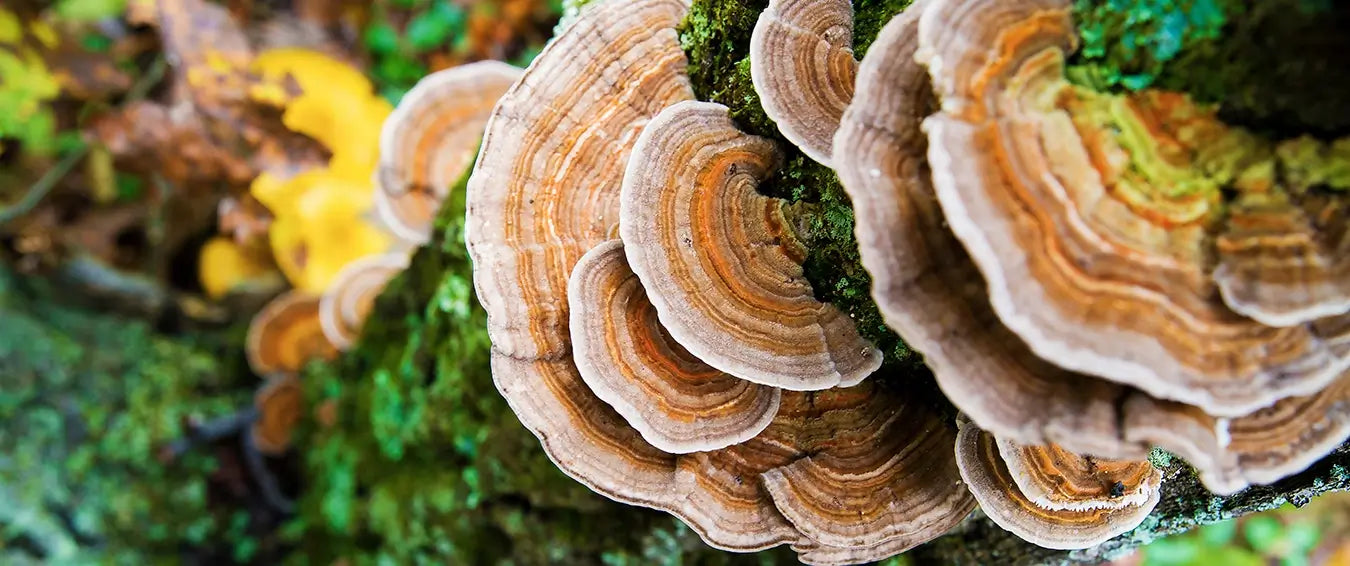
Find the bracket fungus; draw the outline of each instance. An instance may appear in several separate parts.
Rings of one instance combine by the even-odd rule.
[[[330,286],[322,295],[319,302],[319,318],[322,331],[327,340],[339,350],[345,351],[353,345],[365,320],[372,311],[374,301],[389,281],[407,267],[409,259],[403,252],[369,256],[351,262],[339,272]]]
[[[497,61],[481,61],[439,71],[422,79],[403,98],[383,125],[380,136],[380,157],[377,171],[376,212],[394,234],[409,242],[424,242],[428,236],[439,205],[451,187],[471,165],[489,115],[499,99],[521,75],[522,69]]]
[[[672,105],[653,118],[636,142],[622,186],[620,234],[630,266],[642,282],[664,325],[674,339],[707,364],[748,381],[793,390],[813,390],[856,384],[881,366],[882,353],[858,334],[852,320],[837,308],[815,299],[801,267],[807,251],[792,227],[787,202],[758,194],[755,187],[778,167],[783,158],[771,140],[742,133],[730,119],[726,106],[689,100]]]
[[[253,444],[259,452],[269,455],[278,455],[283,453],[289,448],[293,431],[304,412],[304,394],[300,379],[295,374],[278,374],[268,379],[255,395],[254,402],[256,417],[250,431]]]
[[[302,291],[292,290],[278,296],[253,317],[247,332],[246,341],[246,356],[251,369],[260,377],[280,373],[297,373],[310,361],[316,359],[331,359],[337,356],[337,351],[324,335],[320,320],[320,298]]]
[[[722,373],[694,357],[667,335],[641,285],[626,263],[622,242],[613,239],[591,250],[578,261],[569,282],[568,293],[573,354],[580,374],[595,395],[613,407],[654,446],[666,452],[681,453],[719,449],[748,440],[763,431],[778,412],[781,394],[779,389],[756,384]]]
[[[956,447],[956,457],[963,477],[985,514],[999,526],[1034,544],[1053,549],[1076,549],[1094,546],[1137,527],[1158,503],[1162,474],[1146,460],[1131,462],[1110,462],[1094,460],[1053,447],[1019,447],[998,441],[995,437],[962,419]],[[1023,486],[1032,486],[1033,493],[1023,492]]]
[[[1234,187],[1263,164],[1234,158],[1209,178],[1186,177],[1206,153],[1186,150],[1186,142],[1217,149],[1239,141],[1240,133],[1202,127],[1175,104],[1180,96],[1124,101],[1071,86],[1064,77],[1063,60],[1076,44],[1068,0],[946,0],[932,4],[920,18],[918,58],[927,65],[942,110],[925,121],[932,178],[946,220],[983,273],[998,317],[1040,357],[1064,368],[1135,386],[1154,396],[1197,405],[1212,415],[1233,416],[1248,413],[1288,396],[1310,394],[1329,383],[1345,365],[1310,323],[1274,329],[1229,310],[1213,280],[1211,221],[1221,213],[1221,188]],[[1165,127],[1174,120],[1189,120],[1176,132]]]
[[[777,125],[783,136],[801,149],[808,157],[826,166],[831,166],[832,140],[842,114],[852,97],[857,64],[852,51],[853,8],[850,0],[772,0],[759,17],[750,39],[751,79],[765,112]]]

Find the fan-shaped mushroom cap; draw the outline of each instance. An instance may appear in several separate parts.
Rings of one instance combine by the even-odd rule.
[[[964,479],[985,514],[998,525],[1029,542],[1046,548],[1063,549],[1076,549],[1094,546],[1132,529],[1140,524],[1158,503],[1161,471],[1153,470],[1145,476],[1139,487],[1147,494],[1141,504],[1107,508],[1094,508],[1090,505],[1080,505],[1081,509],[1053,509],[1039,505],[1022,492],[994,436],[980,430],[971,423],[962,421],[956,444],[957,461]],[[1047,477],[1058,477],[1066,481],[1083,470],[1076,465],[1065,468],[1052,467],[1065,462],[1060,459],[1021,458],[1019,469],[1038,468],[1037,473]],[[1083,493],[1095,501],[1097,493]],[[1137,466],[1152,468],[1146,460]]]
[[[826,166],[831,166],[832,140],[842,114],[852,97],[854,79],[857,66],[852,50],[853,9],[850,0],[772,0],[759,17],[750,39],[751,79],[765,112],[777,125],[782,135],[798,147],[810,158]]]
[[[1331,382],[1343,366],[1309,325],[1272,329],[1228,310],[1210,276],[1213,266],[1207,250],[1214,240],[1206,226],[1217,212],[1218,185],[1179,186],[1131,176],[1118,169],[1133,158],[1090,110],[1095,107],[1063,79],[1063,60],[1076,41],[1067,0],[944,0],[935,3],[921,16],[919,50],[942,102],[942,111],[926,121],[933,183],[947,220],[986,278],[994,311],[1038,356],[1063,367],[1138,387],[1157,397],[1183,401],[1219,415],[1242,415],[1287,396],[1311,393]],[[1171,101],[1162,100],[1152,108],[1114,107],[1109,117],[1149,143],[1139,144],[1140,159],[1149,159],[1163,179],[1183,167],[1169,151],[1181,141],[1153,127],[1173,120]],[[1227,137],[1199,141],[1217,151],[1226,151]],[[1231,164],[1233,176],[1242,172],[1240,160]]]
[[[1117,457],[1140,457],[1147,453],[1147,444],[1123,443],[1116,402],[1130,392],[1126,387],[1066,371],[1034,356],[1024,343],[1001,323],[989,305],[984,280],[957,239],[946,228],[930,180],[926,157],[927,141],[919,126],[935,104],[926,71],[914,59],[918,19],[928,0],[914,3],[882,29],[859,68],[856,95],[843,118],[835,139],[836,171],[854,206],[857,236],[862,262],[872,276],[874,298],[886,321],[913,348],[922,352],[947,397],[982,428],[1027,444],[1062,444],[1071,450]]]
[[[739,132],[723,105],[690,101],[672,105],[655,117],[639,137],[624,178],[620,230],[629,264],[638,276],[670,335],[699,359],[727,373],[754,382],[792,390],[814,390],[857,383],[880,367],[881,352],[860,336],[849,317],[831,305],[815,300],[801,265],[806,252],[785,215],[786,202],[758,194],[754,187],[776,169],[782,158],[771,140]]]
[[[311,360],[335,358],[337,351],[324,335],[319,316],[319,297],[300,291],[292,290],[277,297],[252,318],[246,337],[246,356],[253,373],[263,376],[279,373],[297,373]]]
[[[1227,304],[1236,311],[1272,326],[1291,326],[1319,318],[1337,315],[1350,310],[1350,230],[1346,230],[1348,199],[1311,196],[1305,198],[1308,210],[1293,201],[1283,190],[1245,192],[1230,206],[1226,231],[1217,241],[1220,264],[1214,275]],[[1340,234],[1331,234],[1331,225]]]
[[[727,375],[698,360],[667,335],[635,274],[628,268],[621,240],[612,240],[596,247],[579,260],[569,281],[568,294],[574,359],[585,382],[598,397],[613,407],[656,448],[674,453],[714,450],[748,440],[766,428],[777,413],[782,391]]]
[[[425,242],[440,203],[451,187],[471,164],[486,123],[497,101],[520,76],[523,70],[505,63],[494,61],[481,61],[439,71],[424,78],[406,94],[384,124],[380,135],[380,160],[376,175],[379,188],[375,199],[376,209],[385,223],[402,239],[415,242]]]
[[[1350,372],[1346,372],[1330,386],[1310,396],[1286,398],[1272,406],[1242,417],[1223,419],[1212,417],[1195,408],[1157,400],[1142,395],[1134,397],[1125,403],[1126,429],[1134,440],[1159,444],[1190,462],[1209,491],[1221,494],[1232,493],[1254,484],[1268,484],[1303,470],[1338,446],[1350,436]]]
[[[1035,505],[1051,510],[1074,510],[1115,509],[1142,505],[1155,496],[1161,480],[1161,471],[1154,468],[1148,460],[1109,460],[1073,453],[1055,444],[1039,446],[1023,445],[997,437],[998,449],[1019,490]]]
[[[278,455],[284,453],[290,445],[293,431],[300,418],[303,416],[305,400],[301,381],[295,374],[277,374],[268,379],[255,395],[254,404],[257,416],[250,430],[254,444],[260,452],[270,455]]]
[[[373,309],[374,301],[391,279],[407,267],[409,259],[404,253],[391,253],[364,257],[352,262],[341,270],[320,299],[319,314],[322,331],[327,340],[339,350],[347,350],[353,345],[365,320]]]

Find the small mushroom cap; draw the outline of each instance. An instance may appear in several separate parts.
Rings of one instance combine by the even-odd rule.
[[[254,402],[257,416],[250,430],[254,445],[261,453],[269,455],[280,455],[290,447],[294,428],[304,414],[305,406],[304,392],[299,378],[294,374],[275,374],[268,379],[255,395]]]
[[[1162,178],[1191,166],[1159,148],[1175,148],[1179,139],[1154,126],[1178,123],[1199,127],[1204,117],[1177,114],[1179,98],[1108,100],[1123,112],[1093,113],[1083,110],[1105,97],[1072,86],[1064,79],[1063,61],[1076,42],[1068,0],[945,0],[935,3],[920,17],[919,56],[927,65],[943,110],[925,122],[933,182],[947,221],[984,274],[995,312],[1038,356],[1064,368],[1135,386],[1154,396],[1194,404],[1215,415],[1242,415],[1288,396],[1312,393],[1332,380],[1342,367],[1310,325],[1273,329],[1235,313],[1224,304],[1211,275],[1209,218],[1220,208],[1209,204],[1221,196],[1216,186],[1167,193],[1148,178],[1140,181],[1116,169],[1122,150],[1110,124],[1093,122],[1102,115],[1117,119],[1140,139],[1137,155],[1155,165]],[[1216,129],[1204,135],[1227,136]]]
[[[1132,439],[1159,444],[1188,461],[1196,469],[1207,489],[1218,494],[1230,494],[1254,484],[1269,484],[1301,471],[1330,452],[1350,437],[1350,372],[1346,372],[1330,386],[1310,396],[1286,398],[1272,406],[1242,417],[1227,419],[1212,417],[1195,408],[1141,396],[1133,397],[1124,405],[1127,417],[1126,428]]]
[[[365,320],[372,311],[375,299],[391,279],[407,267],[409,259],[404,253],[392,253],[364,257],[352,262],[340,271],[330,286],[321,297],[319,308],[320,322],[324,337],[339,350],[345,351],[353,345]]]
[[[791,390],[816,390],[857,383],[881,366],[880,351],[861,337],[848,315],[814,297],[801,265],[806,253],[785,216],[786,202],[757,194],[755,186],[775,170],[782,158],[771,140],[741,133],[730,119],[726,106],[689,100],[671,106],[652,119],[638,139],[623,182],[620,233],[631,269],[636,273],[670,335],[696,357],[725,372],[753,382]]]
[[[1157,471],[1150,494],[1142,504],[1117,508],[1076,510],[1050,509],[1038,505],[1021,492],[1001,454],[995,437],[979,429],[967,421],[962,421],[956,444],[956,458],[963,478],[986,515],[1002,528],[1033,544],[1052,549],[1074,549],[1089,548],[1135,528],[1146,518],[1159,501],[1158,483],[1162,474]]]
[[[401,239],[420,243],[427,239],[437,208],[451,187],[470,166],[488,118],[497,101],[521,75],[522,69],[497,61],[481,61],[439,71],[424,78],[406,94],[383,125],[380,137],[380,159],[376,175],[378,186],[376,207],[382,218]]]
[[[852,97],[857,64],[852,51],[853,8],[850,0],[772,0],[759,17],[750,39],[751,79],[765,112],[777,125],[782,135],[798,147],[810,158],[826,166],[831,166],[832,140],[842,114]]]
[[[1303,207],[1282,190],[1243,193],[1230,208],[1225,233],[1216,241],[1220,264],[1214,275],[1227,304],[1236,311],[1270,326],[1292,326],[1350,311],[1350,231],[1346,230],[1347,208],[1345,199],[1316,195],[1308,195]],[[1331,233],[1333,228],[1341,233],[1338,238]]]
[[[856,93],[835,138],[836,171],[855,208],[855,231],[862,261],[872,278],[872,294],[885,320],[913,348],[922,353],[946,396],[982,428],[1027,444],[1061,443],[1075,451],[1121,457],[1145,456],[1149,445],[1122,442],[1117,402],[1130,388],[1070,372],[1037,358],[1021,340],[1001,323],[990,306],[983,278],[960,243],[946,227],[930,181],[926,155],[927,141],[919,125],[936,104],[925,69],[915,61],[918,19],[928,0],[919,0],[883,28],[859,67]]]
[[[586,384],[601,399],[613,407],[654,446],[666,452],[679,453],[714,450],[749,440],[768,426],[778,412],[781,390],[751,383],[721,372],[696,359],[667,335],[635,274],[628,268],[621,240],[612,240],[596,247],[578,261],[568,286],[574,359]]]
[[[1073,453],[1055,444],[1039,446],[1021,445],[1009,440],[998,438],[997,445],[1002,458],[1021,493],[1036,505],[1047,509],[1079,511],[1098,509],[1115,509],[1142,505],[1155,496],[1161,481],[1161,473],[1147,459],[1129,460],[1109,460]]]
[[[318,359],[331,359],[337,356],[337,351],[324,335],[319,316],[319,297],[301,291],[291,290],[277,297],[255,315],[250,324],[246,338],[246,356],[253,373],[263,376],[279,373],[297,373],[310,361]]]

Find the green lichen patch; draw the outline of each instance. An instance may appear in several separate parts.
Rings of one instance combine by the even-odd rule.
[[[884,351],[888,367],[907,374],[921,366],[919,356],[886,327],[870,294],[871,279],[861,264],[853,231],[855,218],[848,198],[833,171],[808,159],[780,135],[775,125],[764,113],[751,81],[748,54],[750,37],[757,17],[768,1],[734,0],[696,0],[681,30],[681,43],[689,58],[691,79],[697,97],[727,105],[739,126],[748,133],[776,139],[787,156],[786,166],[759,189],[770,196],[819,205],[795,209],[803,213],[797,224],[804,226],[810,250],[804,269],[817,297],[836,305],[854,319],[861,334]],[[893,0],[857,0],[854,11],[864,25],[854,36],[866,48],[883,24],[910,2]]]
[[[1342,54],[1350,52],[1350,3],[1314,0],[1076,0],[1074,10],[1082,43],[1070,74],[1079,81],[1101,89],[1136,90],[1152,87],[1189,93],[1200,103],[1221,103],[1221,116],[1227,121],[1284,137],[1306,133],[1333,138],[1350,132],[1350,70]]]

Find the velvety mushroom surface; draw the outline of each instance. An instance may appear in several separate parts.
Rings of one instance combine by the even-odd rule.
[[[1219,154],[1249,143],[1244,133],[1211,126],[1214,120],[1181,104],[1179,97],[1141,97],[1127,100],[1074,87],[1064,79],[1063,60],[1076,44],[1067,0],[944,0],[934,2],[921,18],[918,56],[928,67],[942,110],[925,122],[933,182],[946,219],[986,278],[994,311],[1040,357],[1065,368],[1136,386],[1155,396],[1194,404],[1215,415],[1242,415],[1288,396],[1310,394],[1329,383],[1344,366],[1311,324],[1272,328],[1236,313],[1226,305],[1213,278],[1213,223],[1222,220],[1222,189],[1255,190],[1268,166],[1260,151],[1240,151],[1238,159],[1218,160]]]
[[[691,101],[674,104],[655,117],[638,138],[623,181],[620,232],[631,269],[636,273],[670,335],[696,357],[725,372],[753,382],[791,390],[816,390],[857,383],[881,366],[882,353],[860,336],[848,315],[814,297],[801,265],[807,254],[787,215],[788,202],[760,195],[755,187],[778,167],[783,158],[771,140],[742,133],[731,120],[726,107],[713,103]]]
[[[1076,549],[1094,546],[1132,529],[1143,521],[1159,501],[1160,472],[1144,461],[1133,464],[1143,476],[1137,486],[1145,495],[1140,503],[1122,506],[1106,506],[1113,497],[1109,491],[1104,495],[1097,490],[1088,490],[1074,495],[1080,497],[1071,508],[1051,508],[1040,505],[1022,492],[994,436],[963,420],[960,425],[956,447],[956,457],[963,477],[984,513],[999,526],[1034,544],[1053,549]],[[1065,482],[1081,483],[1086,469],[1074,458],[1026,457],[1038,452],[1016,451],[1017,469],[1024,474],[1031,468],[1039,478],[1057,478]],[[1066,491],[1060,491],[1058,495],[1072,495]]]
[[[1078,510],[1115,509],[1142,505],[1155,496],[1162,473],[1145,460],[1109,460],[1073,453],[1055,444],[1038,446],[1024,445],[1002,438],[997,438],[998,450],[1020,492],[1036,505],[1048,509]]]
[[[781,390],[745,381],[714,369],[693,356],[667,335],[635,274],[629,269],[621,241],[613,240],[596,247],[578,261],[568,285],[574,358],[583,380],[597,396],[616,409],[649,442],[665,452],[682,453],[719,449],[748,440],[766,428],[778,412]]]
[[[300,291],[289,291],[274,299],[252,318],[246,337],[246,356],[251,369],[259,376],[266,376],[277,373],[298,373],[310,360],[335,358],[337,354],[335,347],[324,335],[319,314],[319,297]]]
[[[377,171],[378,190],[375,198],[376,210],[386,225],[403,240],[418,242],[425,241],[440,203],[449,189],[471,165],[488,117],[498,100],[519,77],[522,69],[496,61],[482,61],[442,70],[425,77],[406,94],[384,124],[380,139],[380,159]]]
[[[365,257],[352,262],[342,269],[321,297],[319,307],[320,324],[324,335],[337,349],[345,351],[353,345],[365,320],[373,310],[374,301],[390,280],[408,266],[408,257],[402,253],[392,253]]]
[[[853,8],[850,0],[772,0],[759,17],[750,39],[750,57],[752,82],[766,114],[776,123],[782,135],[798,147],[810,158],[826,166],[831,166],[832,140],[842,114],[852,97],[857,64],[852,53]]]

